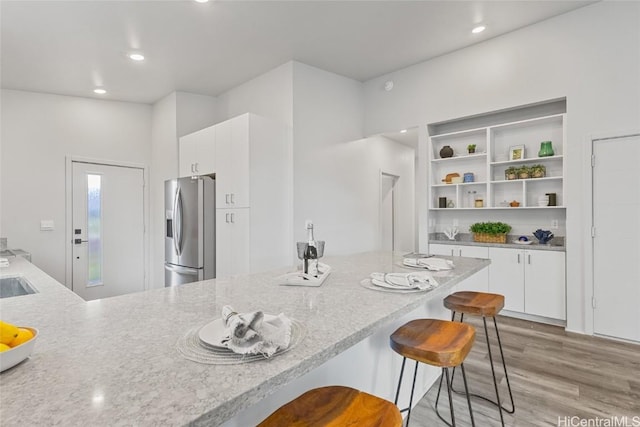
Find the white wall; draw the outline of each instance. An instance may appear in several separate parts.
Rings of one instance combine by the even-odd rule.
[[[1,145],[1,213],[0,235],[7,237],[10,247],[23,249],[32,253],[32,262],[60,282],[65,284],[65,156],[77,156],[95,159],[131,162],[149,166],[150,160],[151,107],[147,105],[10,90],[2,90]],[[53,220],[56,228],[52,231],[40,231],[40,220]]]
[[[640,120],[640,4],[636,2],[600,2],[465,49],[365,82],[366,117],[365,128],[368,134],[415,125],[423,125],[566,96],[568,117],[566,151],[567,173],[566,182],[567,228],[568,330],[591,332],[591,311],[586,308],[592,292],[584,286],[586,270],[590,268],[590,260],[586,258],[584,248],[591,243],[588,232],[590,206],[585,204],[585,168],[589,167],[586,145],[590,134],[637,128]],[[393,91],[387,92],[383,89],[385,80],[394,80]],[[422,233],[426,233],[424,208],[420,220]]]
[[[225,120],[227,118],[221,108],[219,99],[214,97],[183,92],[176,92],[176,132],[178,138],[201,129],[208,127]]]

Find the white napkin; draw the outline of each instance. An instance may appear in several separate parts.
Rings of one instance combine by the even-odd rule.
[[[454,265],[452,261],[440,258],[435,258],[432,257],[428,258],[403,258],[403,264],[407,266],[421,268],[425,268],[429,270],[435,271],[444,270],[448,270],[453,269]]]
[[[9,266],[9,262],[8,258],[6,258],[2,257],[1,259],[0,257],[0,267],[7,267]]]
[[[284,349],[289,346],[291,339],[291,320],[283,314],[264,320],[264,314],[260,311],[238,314],[232,307],[227,305],[222,308],[222,318],[227,328],[222,344],[234,352],[241,354],[261,354],[269,358],[280,349]]]
[[[429,273],[383,273],[375,272],[370,274],[371,281],[374,285],[391,289],[406,290],[412,289],[429,290],[437,286],[437,283]]]

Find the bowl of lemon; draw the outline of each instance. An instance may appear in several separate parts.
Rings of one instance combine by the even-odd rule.
[[[37,329],[31,327],[21,326],[17,326],[0,320],[0,372],[4,371],[18,364],[30,356],[34,348],[38,333]]]

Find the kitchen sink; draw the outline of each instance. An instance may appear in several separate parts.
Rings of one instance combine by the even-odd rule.
[[[37,292],[28,280],[27,280],[22,276],[9,276],[7,277],[0,277],[0,298],[6,298],[25,295],[33,294],[37,293]]]

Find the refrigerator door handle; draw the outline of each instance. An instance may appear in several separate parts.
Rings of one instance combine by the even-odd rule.
[[[179,187],[178,187],[174,201],[173,214],[174,218],[173,225],[174,228],[173,233],[174,248],[178,256],[180,256],[182,252],[182,236],[183,232],[182,215],[182,197],[181,192]]]
[[[199,271],[198,270],[198,269],[186,267],[167,264],[165,264],[165,270],[166,270],[179,274],[198,276]]]

